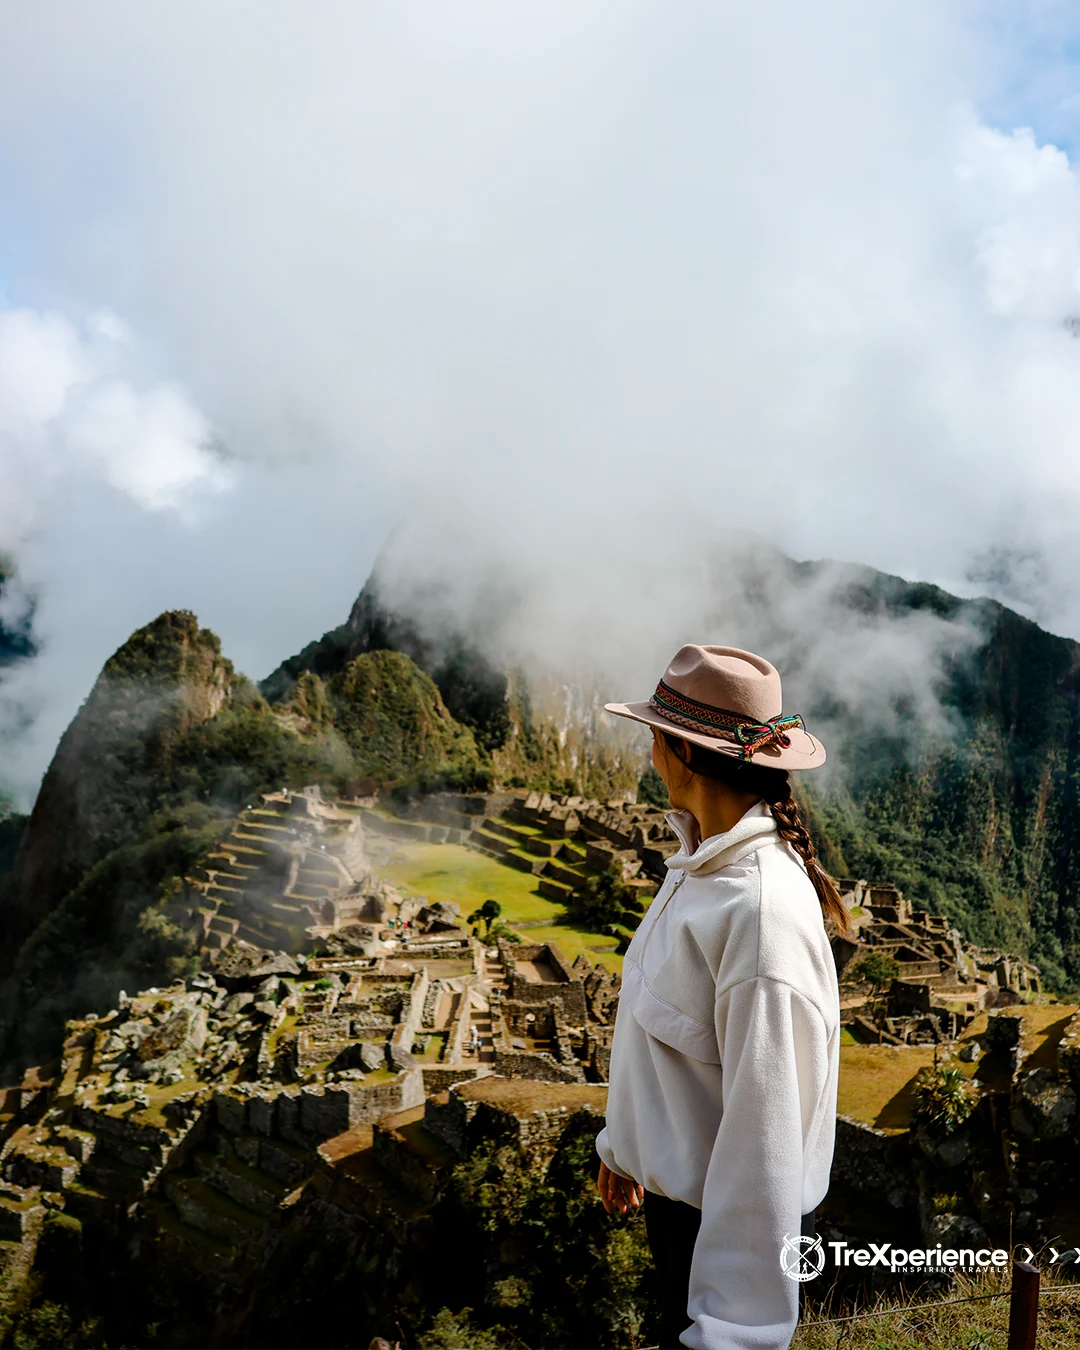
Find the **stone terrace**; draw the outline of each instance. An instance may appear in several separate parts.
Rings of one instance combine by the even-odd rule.
[[[242,810],[229,836],[197,866],[187,880],[188,893],[175,902],[171,918],[197,927],[204,951],[223,949],[238,938],[263,948],[305,952],[328,934],[356,924],[380,925],[390,912],[396,894],[377,879],[366,857],[358,806],[325,803],[317,786],[302,790],[264,794],[259,804]]]

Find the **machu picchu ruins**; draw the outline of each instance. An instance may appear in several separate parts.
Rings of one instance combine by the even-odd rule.
[[[167,1277],[153,1301],[160,1311],[189,1306],[195,1319],[244,1318],[243,1299],[315,1225],[326,1225],[378,1266],[408,1269],[418,1289],[431,1275],[420,1270],[424,1226],[439,1228],[473,1150],[505,1149],[532,1176],[602,1117],[619,984],[618,955],[655,891],[676,843],[660,809],[519,790],[484,794],[436,793],[403,802],[353,790],[334,799],[313,787],[264,793],[246,806],[169,899],[169,917],[195,937],[200,969],[173,984],[121,995],[116,1008],[69,1021],[56,1063],[39,1065],[4,1092],[0,1108],[0,1252],[9,1288],[23,1288],[58,1222],[72,1225],[107,1251],[127,1250]],[[854,932],[831,940],[841,987],[842,1025],[851,1050],[924,1057],[900,1073],[908,1103],[897,1116],[896,1098],[871,1108],[842,1091],[832,1205],[822,1222],[855,1224],[882,1199],[883,1176],[903,1173],[884,1190],[893,1222],[966,1233],[975,1219],[940,1213],[941,1160],[912,1121],[911,1073],[930,1062],[957,1065],[982,1087],[977,1116],[991,1132],[1010,1119],[1018,1141],[1002,1176],[981,1162],[974,1174],[996,1199],[1014,1192],[1022,1230],[1037,1236],[1047,1208],[1046,1170],[1075,1121],[1080,1010],[1063,1008],[1056,1022],[1024,1020],[1043,1011],[1039,970],[1027,961],[968,943],[945,919],[912,907],[894,885],[840,879]],[[613,871],[623,883],[624,913],[596,941],[571,959],[556,940],[530,940],[538,925],[558,934],[557,918],[486,922],[447,895],[414,893],[381,875],[402,850],[434,846],[511,868],[545,905],[576,922],[587,879]],[[895,962],[884,985],[859,976],[860,962],[873,954]],[[374,1328],[389,1306],[369,1294],[368,1318]],[[983,1223],[993,1226],[993,1207],[972,1202]]]

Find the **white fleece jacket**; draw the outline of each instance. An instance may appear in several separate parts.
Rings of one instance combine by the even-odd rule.
[[[680,1340],[692,1350],[786,1350],[798,1320],[798,1283],[786,1275],[779,1260],[786,1236],[798,1237],[803,1215],[814,1209],[827,1193],[834,1146],[840,1039],[839,995],[834,962],[815,890],[797,853],[779,835],[770,809],[760,801],[730,831],[699,842],[696,822],[690,812],[672,812],[666,817],[683,844],[626,953],[612,1048],[606,1123],[595,1144],[607,1167],[649,1190],[703,1210],[691,1268],[687,1328]]]

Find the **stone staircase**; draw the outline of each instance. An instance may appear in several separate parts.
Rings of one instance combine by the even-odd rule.
[[[195,868],[187,881],[200,895],[195,915],[202,928],[202,945],[205,950],[220,950],[238,938],[266,949],[303,950],[312,943],[312,929],[335,925],[333,907],[328,915],[327,902],[370,877],[356,813],[328,805],[312,795],[283,792],[263,795],[260,805],[249,805],[238,816],[228,837]]]

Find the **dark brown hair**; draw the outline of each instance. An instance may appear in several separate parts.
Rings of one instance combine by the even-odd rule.
[[[818,897],[827,927],[831,924],[840,936],[847,936],[852,928],[851,918],[833,879],[822,867],[792,791],[788,771],[745,761],[718,751],[713,751],[665,731],[661,735],[672,754],[692,772],[723,783],[735,790],[755,795],[767,803],[777,823],[778,832],[801,856]]]

